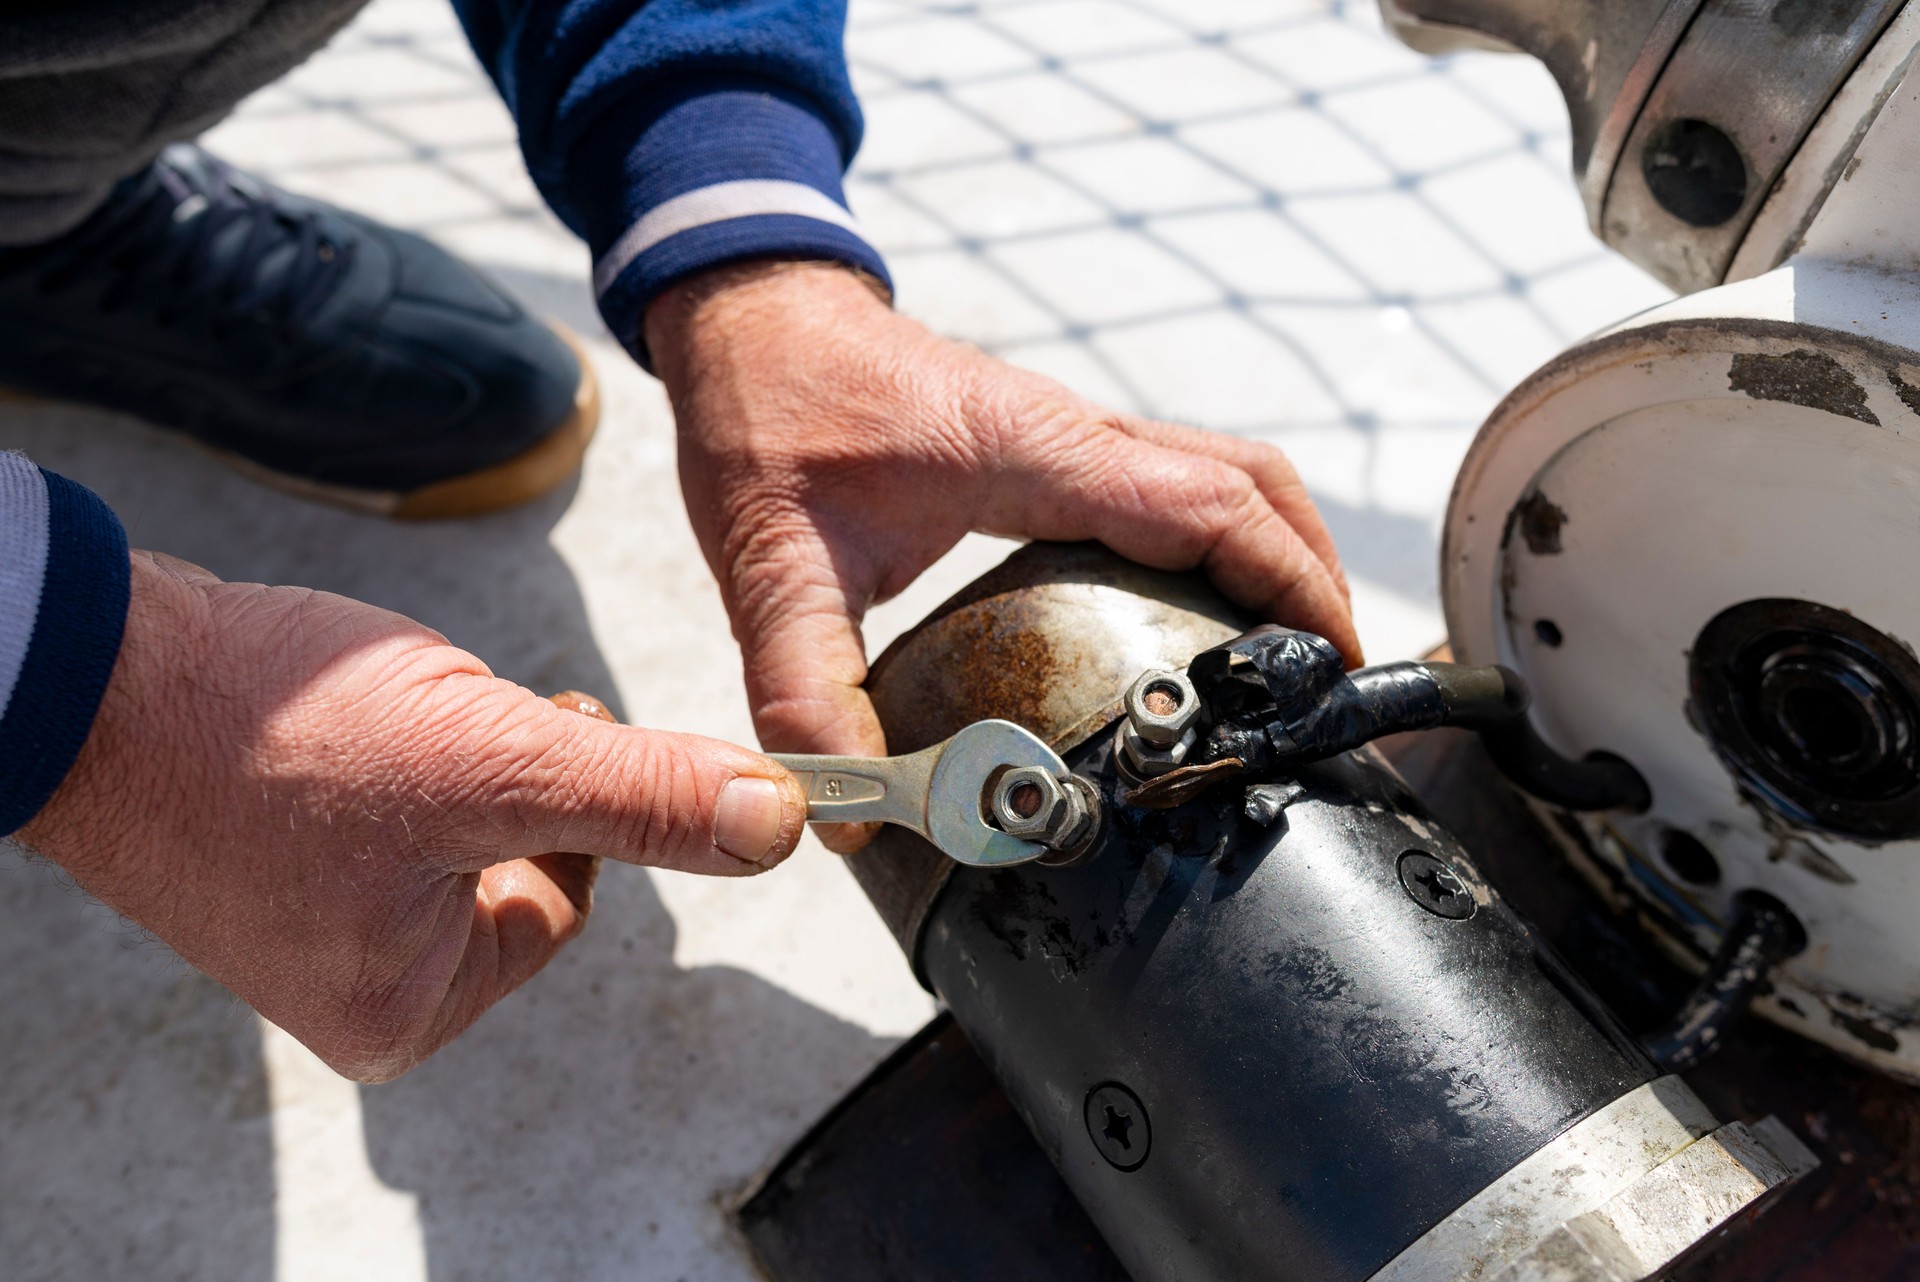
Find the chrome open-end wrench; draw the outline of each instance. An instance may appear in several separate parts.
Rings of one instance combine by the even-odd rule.
[[[993,786],[1008,770],[1035,766],[1063,779],[1068,771],[1058,754],[1032,733],[1006,720],[988,720],[970,724],[947,740],[910,755],[881,758],[792,754],[770,754],[800,779],[808,794],[808,819],[819,822],[892,823],[913,830],[957,862],[974,866],[999,867],[1027,862],[1053,853],[1047,845],[1014,837],[991,823]]]

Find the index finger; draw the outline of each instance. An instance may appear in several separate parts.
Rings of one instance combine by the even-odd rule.
[[[1318,633],[1334,644],[1352,665],[1361,662],[1361,649],[1346,596],[1319,555],[1265,497],[1253,476],[1239,467],[1206,454],[1160,446],[1123,431],[1108,421],[1088,422],[1077,436],[1057,443],[1026,468],[1004,474],[991,493],[987,529],[1017,537],[1071,541],[1093,539],[1141,564],[1164,569],[1202,568],[1222,594],[1261,617]]]
[[[1205,455],[1241,469],[1251,476],[1264,498],[1318,556],[1344,596],[1351,599],[1349,586],[1331,533],[1302,479],[1285,453],[1276,446],[1238,436],[1123,414],[1115,418],[1115,425],[1130,436],[1164,447]]]

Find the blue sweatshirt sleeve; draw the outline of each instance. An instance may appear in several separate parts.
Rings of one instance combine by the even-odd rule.
[[[0,453],[0,836],[16,832],[38,813],[66,776],[87,737],[117,659],[128,609],[130,582],[127,541],[119,521],[100,499],[79,485],[41,469],[17,453]]]
[[[845,0],[454,0],[470,40],[517,121],[528,169],[546,201],[592,248],[597,301],[610,330],[644,362],[639,321],[651,298],[679,279],[728,261],[757,257],[836,260],[864,269],[887,283],[885,266],[848,211],[841,180],[861,138],[862,120],[847,74],[844,52]]]

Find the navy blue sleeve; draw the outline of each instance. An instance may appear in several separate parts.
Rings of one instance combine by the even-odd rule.
[[[644,361],[638,333],[644,308],[662,289],[684,277],[728,261],[759,257],[834,260],[857,266],[887,282],[886,267],[848,212],[841,179],[859,143],[863,123],[845,70],[845,0],[454,0],[470,40],[516,119],[529,172],[548,203],[592,248],[598,304],[612,332]]]
[[[30,822],[66,777],[87,736],[118,657],[131,592],[128,546],[121,524],[101,500],[79,485],[34,466],[21,455],[0,453],[0,835],[10,834]]]

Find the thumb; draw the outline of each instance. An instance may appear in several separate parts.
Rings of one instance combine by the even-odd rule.
[[[594,720],[527,694],[531,719],[516,769],[503,773],[502,799],[511,837],[496,859],[527,858],[560,849],[638,864],[711,875],[752,875],[778,864],[792,852],[804,828],[806,800],[800,783],[774,761],[743,747],[699,736],[649,730]]]

